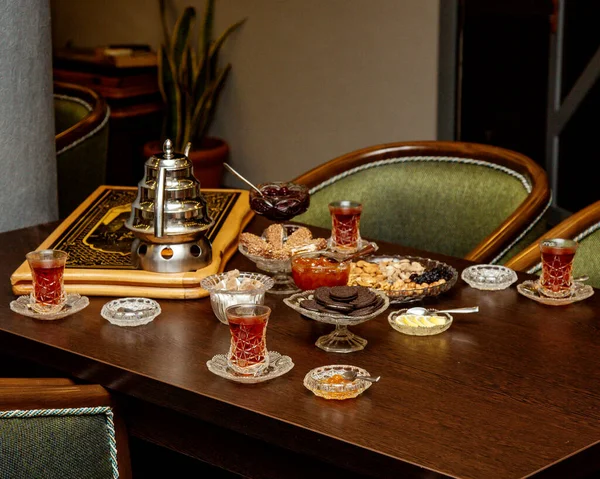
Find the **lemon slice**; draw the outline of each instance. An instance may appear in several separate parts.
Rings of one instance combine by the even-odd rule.
[[[444,325],[446,322],[446,318],[441,316],[432,316],[429,318],[433,325]]]

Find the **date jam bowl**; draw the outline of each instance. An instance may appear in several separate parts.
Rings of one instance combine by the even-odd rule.
[[[343,286],[347,285],[352,264],[351,260],[343,261],[337,261],[322,254],[322,252],[317,251],[313,252],[300,253],[292,256],[291,261],[293,280],[298,287],[303,290],[313,290],[319,287],[324,286],[330,287],[335,286]]]
[[[303,213],[308,209],[310,202],[310,197],[308,189],[306,186],[290,182],[269,182],[271,183],[260,184],[256,187],[261,191],[264,196],[262,196],[255,190],[250,190],[250,207],[256,213],[273,221],[286,221],[298,215]]]

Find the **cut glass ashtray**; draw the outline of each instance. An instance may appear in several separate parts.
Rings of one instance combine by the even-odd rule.
[[[461,278],[471,287],[482,290],[502,290],[507,288],[515,282],[518,278],[515,271],[504,266],[498,265],[482,264],[468,267],[462,271]]]
[[[305,387],[311,391],[317,396],[327,399],[341,400],[355,398],[371,386],[371,382],[361,379],[360,376],[371,376],[365,369],[350,365],[329,365],[313,369],[306,374],[303,383]],[[343,374],[348,371],[357,373],[357,378],[352,381],[344,378]]]
[[[34,301],[30,295],[24,295],[15,300],[10,303],[10,309],[15,312],[32,318],[43,320],[57,320],[73,314],[87,307],[89,303],[89,298],[75,293],[67,293],[66,301],[60,311],[51,313],[41,313],[34,311],[31,307]]]
[[[101,311],[101,316],[113,324],[119,326],[137,326],[144,325],[150,322],[161,313],[160,305],[152,299],[135,297],[127,297],[114,300],[109,302],[104,305]]]

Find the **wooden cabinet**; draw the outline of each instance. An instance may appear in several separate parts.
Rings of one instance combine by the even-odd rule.
[[[53,67],[54,80],[89,86],[105,98],[111,110],[109,122],[109,143],[107,165],[107,184],[114,185],[135,186],[144,175],[143,166],[146,159],[143,153],[143,145],[148,141],[159,139],[162,122],[162,101],[157,81],[157,65],[141,67],[120,67],[92,61],[76,60],[55,56]]]

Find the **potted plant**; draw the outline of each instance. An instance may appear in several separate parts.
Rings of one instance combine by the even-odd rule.
[[[229,146],[225,140],[208,135],[226,81],[231,69],[231,64],[227,64],[224,68],[219,68],[218,59],[220,50],[228,36],[244,23],[244,19],[228,27],[216,40],[212,40],[215,0],[207,0],[204,17],[200,31],[200,41],[194,38],[193,32],[196,19],[195,7],[187,6],[171,29],[168,24],[165,0],[159,0],[159,5],[164,38],[158,52],[158,78],[160,91],[164,102],[163,140],[169,138],[173,142],[175,151],[182,152],[190,142],[192,147],[188,155],[194,166],[194,174],[204,187],[215,188],[220,187],[223,170],[223,164],[229,157]],[[162,151],[162,141],[148,142],[144,147],[144,153],[147,158]],[[200,44],[197,52],[195,44]]]

